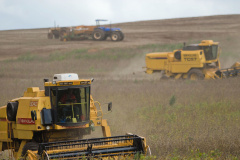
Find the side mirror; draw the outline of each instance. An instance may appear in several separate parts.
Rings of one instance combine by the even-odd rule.
[[[108,105],[108,111],[112,111],[112,102],[109,102]]]
[[[37,120],[37,117],[36,112],[37,111],[33,110],[31,112],[31,118],[33,121]]]

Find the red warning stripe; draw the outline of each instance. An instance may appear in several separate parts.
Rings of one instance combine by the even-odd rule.
[[[0,121],[7,121],[7,119],[5,118],[0,118]]]

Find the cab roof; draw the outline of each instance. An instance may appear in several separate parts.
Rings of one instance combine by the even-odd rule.
[[[54,74],[52,82],[46,81],[44,84],[44,86],[66,86],[83,85],[87,85],[91,84],[92,80],[88,79],[79,79],[78,74],[74,73],[62,73],[60,74]]]
[[[220,42],[215,42],[212,40],[202,40],[200,44],[199,42],[199,46],[207,46],[218,45],[219,43]]]

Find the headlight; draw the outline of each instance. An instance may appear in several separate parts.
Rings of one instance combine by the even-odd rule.
[[[50,130],[50,126],[46,126],[46,129],[49,130]]]

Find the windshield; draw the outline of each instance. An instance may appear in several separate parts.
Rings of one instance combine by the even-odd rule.
[[[203,48],[206,60],[213,60],[217,58],[218,48],[218,46],[216,45],[212,45],[214,46],[204,46]]]
[[[58,87],[56,88],[52,88],[51,91],[51,98],[52,104],[54,111],[54,119],[57,124],[66,125],[76,123],[74,124],[83,123],[87,123],[89,122],[90,104],[90,87],[73,87],[69,88],[65,87]]]

